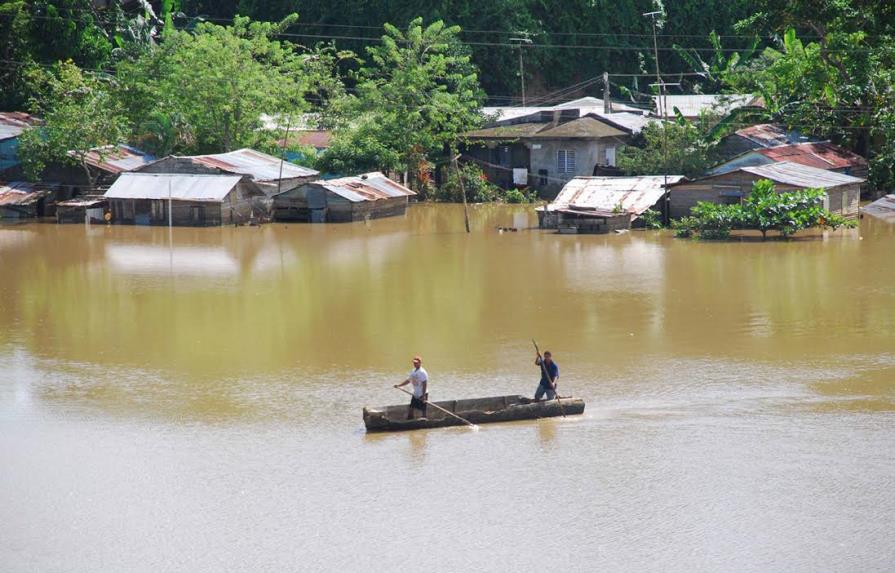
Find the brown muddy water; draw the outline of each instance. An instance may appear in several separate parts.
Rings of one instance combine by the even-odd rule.
[[[419,205],[402,218],[342,226],[270,225],[260,228],[178,229],[35,224],[0,227],[0,570],[5,572],[186,571],[734,571],[741,572],[892,571],[895,557],[895,228],[867,219],[859,229],[790,243],[699,243],[644,232],[607,236],[559,236],[531,230],[499,234],[496,225],[526,227],[536,222],[524,207],[476,207],[470,237],[462,232],[462,210],[455,206]],[[390,385],[403,379],[413,353],[424,356],[434,399],[534,392],[537,381],[530,338],[553,351],[561,370],[561,391],[587,399],[584,417],[371,436],[363,432],[362,406],[405,402]]]

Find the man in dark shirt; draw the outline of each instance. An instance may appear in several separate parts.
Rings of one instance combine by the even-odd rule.
[[[556,363],[553,361],[551,352],[545,350],[543,358],[539,354],[536,359],[535,363],[539,368],[541,372],[541,379],[534,397],[535,401],[540,401],[546,393],[547,400],[552,400],[556,398],[556,391],[559,374],[559,369]]]

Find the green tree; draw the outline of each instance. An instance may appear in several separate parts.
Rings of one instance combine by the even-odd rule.
[[[370,64],[360,70],[356,93],[343,99],[337,106],[340,118],[335,133],[335,142],[323,158],[323,164],[351,171],[375,165],[381,169],[409,172],[412,180],[428,160],[444,161],[462,134],[481,123],[480,107],[483,98],[475,68],[456,38],[460,28],[446,26],[440,21],[424,26],[421,18],[416,18],[404,32],[388,24],[380,45],[368,49]],[[353,145],[358,145],[366,154],[359,159]]]
[[[823,207],[825,192],[821,188],[777,193],[773,181],[761,180],[754,183],[751,193],[739,204],[725,205],[708,202],[699,202],[691,211],[691,216],[683,218],[675,224],[678,236],[689,237],[696,233],[703,239],[727,239],[732,229],[748,229],[760,231],[764,240],[770,231],[776,231],[785,239],[800,231],[814,227],[830,228],[835,229],[841,226],[854,227],[857,222],[830,212]]]
[[[32,110],[44,119],[43,126],[28,129],[19,137],[19,153],[28,178],[37,180],[46,166],[51,163],[75,165],[82,168],[91,187],[96,186],[95,173],[90,170],[86,157],[93,149],[101,156],[112,151],[109,147],[124,141],[128,129],[121,106],[111,94],[107,79],[83,72],[71,62],[64,62],[47,71],[32,72],[33,91],[37,94],[32,100]]]
[[[197,152],[219,152],[256,144],[272,135],[261,128],[264,114],[277,118],[279,124],[297,124],[297,116],[308,109],[308,96],[328,97],[342,86],[331,72],[332,61],[341,55],[329,49],[301,50],[297,45],[273,39],[298,18],[294,15],[279,23],[255,22],[243,17],[236,17],[230,27],[205,22],[198,25],[194,32],[168,31],[160,45],[132,62],[122,62],[118,71],[121,88],[118,95],[125,104],[134,126],[150,125],[153,118],[178,116],[191,134],[192,138],[180,140],[175,148]]]
[[[718,118],[712,115],[705,115],[691,122],[680,118],[676,121],[650,123],[641,132],[642,146],[627,146],[620,151],[618,158],[618,166],[627,173],[633,175],[657,175],[664,174],[694,177],[704,174],[705,170],[717,162],[717,158],[710,130]]]

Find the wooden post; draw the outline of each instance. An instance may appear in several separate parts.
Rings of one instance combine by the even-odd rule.
[[[457,175],[461,191],[462,199],[464,210],[465,228],[467,233],[470,233],[469,215],[464,183],[463,184],[462,174],[459,169],[457,158],[456,154],[452,159],[453,166]]]
[[[604,109],[604,113],[612,113],[611,102],[611,94],[609,76],[609,72],[603,72],[603,79],[604,87],[603,91]]]

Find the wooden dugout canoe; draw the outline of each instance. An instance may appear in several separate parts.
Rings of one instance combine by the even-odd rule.
[[[433,402],[439,406],[475,424],[514,421],[583,414],[585,403],[582,399],[570,397],[558,400],[544,400],[537,402],[530,398],[519,395],[510,395],[482,398]],[[462,425],[462,421],[431,406],[427,410],[427,417],[408,420],[409,401],[405,404],[380,407],[364,407],[363,417],[367,432],[399,431]]]

